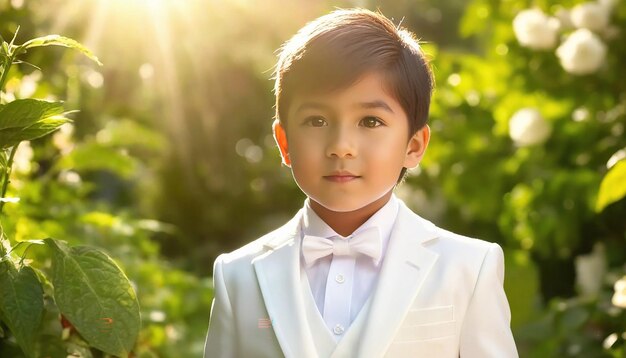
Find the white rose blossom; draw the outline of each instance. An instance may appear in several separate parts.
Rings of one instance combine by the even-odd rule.
[[[612,301],[613,305],[618,306],[616,307],[626,308],[626,276],[623,276],[622,278],[615,283],[614,288],[615,292],[612,298]]]
[[[537,50],[546,49],[551,49],[555,47],[557,43],[557,33],[560,26],[559,20],[553,17],[549,17],[539,9],[526,9],[518,13],[513,21],[513,26],[514,32],[518,41],[522,46]]]
[[[596,2],[587,2],[575,6],[570,13],[571,20],[574,26],[578,28],[585,28],[597,32],[603,31],[607,26],[609,22],[609,7]]]
[[[523,108],[514,113],[509,122],[509,135],[516,145],[521,146],[530,146],[544,143],[549,137],[551,133],[551,126],[541,115],[537,109],[533,108]]]
[[[567,72],[578,75],[583,75],[596,72],[602,65],[605,59],[607,50],[606,46],[599,37],[587,29],[578,29],[568,36],[566,40],[557,48],[556,53],[562,66]]]

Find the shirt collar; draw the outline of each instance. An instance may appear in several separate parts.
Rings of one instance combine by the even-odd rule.
[[[355,233],[374,226],[378,226],[385,248],[388,241],[399,210],[399,203],[393,192],[388,202],[364,223],[353,232]],[[310,200],[308,197],[305,201],[302,223],[302,234],[329,238],[335,236],[340,236],[314,212],[310,205]]]

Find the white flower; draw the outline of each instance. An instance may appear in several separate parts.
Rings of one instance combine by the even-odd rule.
[[[19,145],[15,153],[13,160],[13,168],[15,171],[23,174],[27,174],[31,172],[32,166],[33,150],[29,141],[22,141]]]
[[[626,276],[623,276],[621,279],[616,282],[614,286],[615,292],[612,298],[612,301],[613,305],[624,308],[626,308]]]
[[[602,280],[598,278],[603,278],[607,267],[605,249],[601,243],[596,243],[591,253],[587,255],[583,255],[576,257],[575,262],[577,286],[583,295],[593,295],[599,293],[602,287]]]
[[[583,3],[576,6],[572,9],[570,15],[573,25],[578,28],[584,28],[598,32],[602,31],[609,23],[609,8],[597,2],[586,2],[588,3]]]
[[[36,92],[37,88],[37,83],[41,78],[41,72],[36,71],[28,75],[23,76],[20,82],[19,93],[19,98],[27,98],[32,96]]]
[[[597,36],[587,29],[578,29],[567,37],[567,39],[557,48],[556,53],[560,60],[562,66],[567,72],[578,75],[590,74],[597,71],[603,65],[606,55],[607,49],[605,45]]]
[[[59,181],[69,186],[76,187],[80,186],[80,185],[82,181],[80,175],[74,171],[68,170],[64,170],[59,173],[58,178]]]
[[[99,72],[94,70],[91,70],[85,74],[85,77],[87,82],[90,86],[94,88],[101,88],[104,82],[104,78],[103,75]]]
[[[65,123],[60,127],[58,131],[53,134],[52,141],[54,146],[61,151],[62,154],[67,154],[74,149],[74,144],[72,140],[72,135],[74,131],[74,127],[72,123]]]
[[[551,133],[551,127],[548,122],[546,122],[537,109],[531,108],[523,108],[514,113],[509,122],[509,135],[516,145],[521,146],[530,146],[544,143],[547,140]]]
[[[559,20],[553,17],[549,17],[539,9],[527,9],[518,13],[513,21],[513,28],[517,39],[522,46],[534,49],[550,49],[555,47],[557,42],[557,32],[560,26]]]

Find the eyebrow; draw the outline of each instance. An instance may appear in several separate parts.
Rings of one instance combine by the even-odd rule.
[[[368,109],[381,109],[386,111],[392,114],[395,114],[388,104],[382,100],[373,100],[375,101],[357,103],[356,105],[361,108]],[[317,102],[306,102],[301,104],[298,108],[295,113],[297,113],[303,110],[310,109],[328,109],[331,107],[323,103]]]

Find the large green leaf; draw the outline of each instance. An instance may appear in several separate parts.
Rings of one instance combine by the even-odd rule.
[[[45,118],[29,126],[22,128],[9,128],[0,130],[0,149],[2,149],[17,145],[22,141],[35,139],[46,135],[54,131],[64,124],[72,121],[62,116],[57,116],[55,117]]]
[[[139,305],[134,291],[127,277],[110,257],[95,248],[85,247],[68,247],[64,244],[52,239],[45,239],[46,244],[53,249],[52,270],[52,281],[55,288],[54,297],[60,311],[72,324],[82,336],[86,340],[94,347],[107,353],[123,357],[127,357],[137,338],[140,327]]]
[[[600,212],[607,206],[622,199],[626,196],[626,160],[621,160],[613,166],[603,179],[600,186],[598,197],[596,204],[596,212]]]
[[[32,48],[47,46],[59,46],[66,47],[78,50],[92,60],[100,65],[103,65],[96,56],[88,49],[83,45],[75,40],[70,38],[58,35],[47,35],[49,36],[40,37],[30,40],[19,47],[25,50]]]
[[[63,102],[52,102],[36,99],[19,99],[5,105],[5,106],[0,107],[0,130],[12,128],[24,128],[44,119],[58,116],[64,113]]]
[[[31,267],[26,266],[16,269],[13,263],[8,261],[0,261],[0,310],[7,325],[15,337],[18,343],[26,355],[30,357],[35,357],[35,341],[39,332],[39,328],[43,315],[43,290],[35,272]]]

